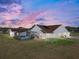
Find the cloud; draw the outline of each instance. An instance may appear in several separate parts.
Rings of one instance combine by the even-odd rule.
[[[76,18],[72,17],[68,17],[64,16],[63,12],[59,11],[51,10],[47,10],[43,12],[38,16],[37,20],[39,21],[36,21],[36,24],[51,25],[52,25],[56,24],[54,25],[58,24],[62,24],[68,26],[78,26],[79,22],[78,24],[79,18],[79,17],[74,17]],[[42,19],[39,18],[43,17],[42,18]],[[41,20],[38,20],[39,19]]]
[[[47,1],[43,0],[33,0],[35,1],[31,0],[0,0],[0,18],[2,17],[6,22],[7,23],[11,24],[13,22],[9,20],[14,19],[18,17],[18,18],[21,20],[17,22],[18,27],[19,26],[21,26],[25,27],[23,26],[27,27],[30,26],[35,23],[44,24],[60,24],[69,25],[73,25],[77,24],[78,26],[78,23],[77,23],[79,20],[75,18],[73,18],[79,16],[79,9],[78,7],[79,5],[77,1],[79,0],[56,0],[58,1],[52,0],[45,0]],[[43,11],[38,11],[41,10]],[[23,9],[23,13],[22,11]],[[41,18],[43,19],[40,19]]]
[[[21,14],[22,6],[18,4],[14,3],[12,4],[8,7],[8,9],[9,7],[8,12],[15,16],[17,16]]]
[[[35,24],[42,24],[40,23],[45,24],[56,24],[60,22],[54,20],[56,19],[53,17],[52,16],[52,11],[48,10],[41,10],[43,11],[38,11],[30,14],[24,17],[23,18],[23,19],[17,22],[17,25],[20,27],[30,27]],[[39,17],[44,17],[38,21],[37,19],[41,18]]]
[[[17,16],[19,16],[21,13],[22,6],[18,4],[14,3],[9,6],[6,7],[8,8],[2,8],[0,15],[0,17],[1,17],[5,20],[10,20]]]
[[[22,18],[22,20],[18,21],[17,24],[19,27],[30,27],[36,22],[36,18],[43,12],[45,11],[36,11],[38,12],[34,12]]]
[[[5,5],[9,5],[13,3],[15,3],[20,4],[21,2],[21,0],[0,0],[0,4]]]
[[[7,12],[7,9],[5,8],[0,7],[0,13],[3,12]]]
[[[18,4],[14,3],[10,5],[2,5],[4,6],[0,5],[1,6],[0,11],[0,18],[4,20],[3,23],[8,26],[9,25],[13,25],[12,21],[13,23],[13,21],[10,20],[16,19],[15,18],[20,16],[22,12],[21,13],[22,6]],[[0,21],[2,21],[1,19]],[[14,23],[14,24],[15,24],[16,23]]]

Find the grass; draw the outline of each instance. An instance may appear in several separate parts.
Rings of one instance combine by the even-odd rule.
[[[63,40],[57,40],[55,41],[54,39],[47,41],[38,41],[32,40],[24,41],[16,40],[6,35],[0,35],[0,59],[79,59],[79,43],[73,43],[73,41],[67,40],[69,41]],[[69,45],[64,45],[64,44],[68,44]]]
[[[67,39],[50,39],[46,42],[50,43],[48,44],[57,45],[55,46],[59,45],[57,46],[62,45],[71,45],[75,43],[75,41]]]
[[[5,40],[15,40],[15,39],[11,37],[7,34],[0,34],[0,39]]]
[[[71,32],[71,35],[74,36],[79,36],[79,32]]]

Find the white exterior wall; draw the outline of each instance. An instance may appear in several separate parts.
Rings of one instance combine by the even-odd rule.
[[[41,29],[36,25],[35,26],[31,31],[36,32],[40,32]]]
[[[42,33],[44,34],[40,34],[40,38],[43,39],[49,38],[53,38],[53,33]]]
[[[64,37],[69,38],[70,36],[70,32],[64,27],[66,26],[61,26],[53,32],[53,36],[57,38]]]
[[[15,36],[15,32],[11,31],[11,29],[9,29],[9,33],[10,37],[14,37]]]
[[[38,35],[39,37],[42,33],[43,35],[43,33],[40,28],[36,25],[31,31]]]

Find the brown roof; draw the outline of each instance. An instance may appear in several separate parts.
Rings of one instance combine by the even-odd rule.
[[[47,26],[43,25],[36,25],[38,26],[43,30],[40,30],[44,33],[50,33],[57,29],[59,26],[62,26],[60,25],[51,25]]]
[[[29,30],[25,28],[23,28],[19,27],[21,28],[11,28],[12,31],[23,32]]]

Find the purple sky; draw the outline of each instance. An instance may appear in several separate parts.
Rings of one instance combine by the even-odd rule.
[[[52,24],[60,24],[72,26],[79,26],[79,0],[0,0],[0,23],[3,24],[3,23],[10,24],[15,24],[21,26],[30,26],[36,23],[39,24],[51,25]]]

